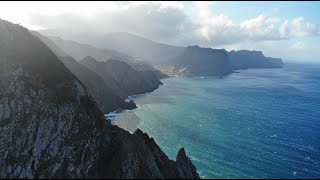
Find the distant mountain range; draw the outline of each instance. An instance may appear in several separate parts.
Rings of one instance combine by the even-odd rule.
[[[230,64],[232,69],[240,69],[259,68],[281,68],[283,65],[282,59],[278,58],[265,57],[261,51],[252,51],[244,50],[241,50],[237,51],[231,51],[227,54],[229,54]]]
[[[59,39],[59,47],[50,39],[37,32],[31,32],[47,45],[59,58],[71,72],[77,76],[84,84],[89,92],[94,98],[104,113],[108,113],[117,109],[130,109],[137,108],[133,102],[129,103],[125,103],[125,100],[128,96],[138,94],[150,92],[158,88],[162,83],[159,79],[164,76],[161,72],[148,65],[139,63],[134,61],[128,61],[133,63],[138,70],[133,69],[130,65],[125,62],[118,60],[113,60],[99,61],[88,55],[98,55],[94,53],[101,50],[88,45],[82,44],[71,41],[66,41]],[[72,57],[73,56],[79,57],[80,52],[87,52],[88,56],[84,57],[81,61],[77,61]],[[73,55],[69,56],[69,52]],[[113,52],[112,50],[107,52]]]
[[[79,42],[85,44],[89,44],[96,47],[100,49],[105,49],[114,50],[118,52],[126,54],[132,57],[137,60],[148,62],[152,64],[156,64],[161,63],[180,54],[184,49],[184,47],[174,46],[156,42],[133,34],[125,32],[118,32],[101,35],[92,34],[88,33],[84,34],[71,33],[65,34],[62,33],[58,30],[41,30],[40,33],[49,37],[55,36],[59,36],[64,39],[68,39],[72,38],[73,41]]]
[[[86,34],[85,38],[80,36],[81,34],[72,36],[72,37],[83,41],[94,46],[102,49],[105,48],[124,54],[133,58],[122,58],[129,61],[133,59],[145,62],[154,66],[166,73],[173,75],[198,76],[220,76],[229,73],[233,70],[253,68],[282,68],[283,64],[282,60],[278,58],[265,57],[261,51],[250,51],[246,50],[234,51],[229,52],[223,49],[204,48],[197,46],[182,47],[169,45],[162,43],[158,43],[139,36],[128,33],[120,32],[116,33],[111,33],[103,35],[94,35]],[[94,56],[99,59],[99,55]]]

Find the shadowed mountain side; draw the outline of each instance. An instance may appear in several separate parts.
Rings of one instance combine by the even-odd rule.
[[[140,61],[123,61],[127,63],[128,63],[131,67],[137,71],[151,71],[156,75],[158,79],[159,79],[170,77],[166,74],[165,74],[159,70],[150,65],[146,62]]]
[[[239,69],[258,68],[282,68],[283,64],[282,60],[278,58],[274,58],[266,57],[263,55],[261,51],[252,51],[244,50],[240,50],[238,51],[230,51],[229,53],[230,63],[233,69]]]
[[[132,135],[116,126],[111,125],[109,121],[106,121],[101,111],[82,83],[65,66],[48,47],[25,28],[0,19],[0,118],[0,178],[110,178],[195,178],[199,178],[194,166],[183,156],[178,156],[176,162],[168,160],[167,156],[158,156],[157,152],[162,152],[158,146],[150,146],[148,142],[150,138],[142,137],[138,134]],[[171,162],[169,166],[162,166],[161,162],[167,162]]]
[[[117,51],[104,48],[99,49],[91,45],[79,43],[71,40],[65,40],[61,38],[53,36],[48,36],[48,38],[67,53],[79,61],[86,57],[87,56],[91,56],[97,59],[97,60],[112,59],[133,60],[133,58],[123,53],[117,52]]]
[[[157,75],[150,70],[144,71],[137,71],[132,68],[126,63],[121,61],[113,60],[109,60],[105,62],[98,62],[93,58],[88,56],[79,62],[96,73],[103,78],[105,83],[115,92],[122,97],[125,98],[131,95],[141,94],[151,92],[159,87],[163,83],[158,79]]]
[[[83,83],[90,94],[98,104],[102,111],[105,113],[111,112],[117,109],[132,109],[136,108],[135,103],[127,103],[108,86],[101,77],[94,72],[88,68],[81,64],[72,57],[67,55],[62,49],[57,46],[49,39],[34,30],[32,33],[36,36],[48,46],[59,58],[72,73],[77,76],[78,79]]]
[[[70,69],[72,73],[74,73],[87,88],[88,92],[90,93],[101,109],[104,113],[108,113],[118,109],[132,109],[136,108],[136,106],[133,102],[131,103],[126,103],[125,100],[115,93],[104,81],[101,77],[94,72],[88,68],[84,66],[69,56],[65,56],[67,57],[60,57],[59,59]]]
[[[73,57],[76,57],[77,60],[81,60],[88,56],[90,56],[94,58],[98,61],[106,61],[110,59],[116,60],[123,61],[127,63],[133,68],[137,71],[153,70],[156,75],[157,75],[159,79],[168,77],[167,75],[156,69],[150,65],[146,62],[140,61],[135,60],[134,58],[123,53],[120,53],[114,50],[102,49],[97,48],[87,44],[82,44],[74,41],[68,40],[64,40],[58,37],[50,36],[46,38],[45,39],[43,35],[41,35],[46,43],[47,41],[51,49],[55,49],[56,54],[61,54],[58,56],[66,56],[66,53],[60,51],[59,49],[64,49],[64,51],[68,54]],[[40,37],[40,33],[36,32],[34,33],[37,33]]]
[[[222,76],[232,72],[229,63],[229,58],[227,53],[224,49],[222,50],[207,48],[202,48],[198,46],[188,46],[183,53],[176,57],[168,61],[167,64],[172,66],[176,69],[180,70],[183,74],[187,76]],[[181,70],[181,69],[185,72],[184,74]]]

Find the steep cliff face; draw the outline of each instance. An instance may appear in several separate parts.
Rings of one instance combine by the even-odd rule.
[[[162,83],[158,78],[153,72],[148,70],[146,71],[137,71],[130,67],[127,63],[120,61],[115,60],[111,60],[104,62],[97,62],[94,58],[90,57],[86,57],[86,58],[79,62],[95,72],[103,78],[105,82],[113,91],[118,93],[122,97],[150,92],[158,88]]]
[[[284,64],[281,58],[277,58],[267,57],[266,58],[270,63],[270,67],[273,68],[282,68]]]
[[[113,111],[117,109],[132,109],[136,108],[135,104],[130,104],[125,102],[124,98],[122,98],[113,91],[104,81],[101,77],[91,70],[78,62],[70,56],[65,56],[67,57],[61,57],[59,58],[72,73],[76,75],[76,76],[85,86],[88,92],[94,99],[96,101],[100,108],[104,113],[108,113]]]
[[[229,52],[230,62],[233,70],[234,69],[239,69],[258,68],[273,68],[277,67],[281,68],[283,64],[281,59],[271,58],[265,57],[262,53],[261,51],[255,51],[242,50],[238,51],[231,51]]]
[[[177,69],[180,69],[179,73],[183,72],[190,76],[221,76],[230,73],[231,71],[229,64],[229,58],[227,53],[225,50],[221,50],[208,48],[202,48],[198,46],[188,46],[183,53],[176,57],[170,60],[168,63]]]
[[[101,118],[102,114],[96,106],[92,98],[88,96],[83,86],[80,82],[46,46],[29,33],[27,29],[0,20],[0,72],[1,76],[0,87],[0,177],[42,178],[43,177],[90,177],[90,172],[99,155],[96,153],[100,144],[100,139],[102,134],[101,127],[104,122]]]
[[[7,22],[0,19],[0,130],[0,178],[101,178],[112,177],[135,178],[139,177],[148,178],[169,178],[166,173],[169,169],[162,169],[157,163],[151,148],[144,139],[136,135],[132,135],[105,120],[101,111],[93,99],[86,91],[84,86],[64,65],[46,45],[29,33],[27,29]],[[172,163],[175,168],[175,178],[196,178],[198,174],[179,173],[186,171],[193,171],[193,166],[188,165],[188,161],[181,159],[188,168],[179,166],[180,160]],[[164,156],[162,161],[169,161]]]
[[[53,51],[64,64],[85,86],[88,92],[94,99],[96,101],[100,108],[104,113],[108,113],[113,111],[117,109],[133,109],[137,106],[132,102],[130,103],[126,103],[125,100],[111,90],[111,89],[104,81],[101,77],[91,70],[78,62],[74,58],[70,56],[59,47],[56,44],[46,37],[35,31],[32,31],[32,34],[39,38],[43,42]]]
[[[121,131],[117,131],[117,134],[108,141],[103,143],[112,144],[112,148],[106,149],[108,148],[103,149],[103,153],[99,161],[98,176],[105,178],[172,178],[199,178],[196,169],[188,158],[178,155],[176,161],[170,160],[161,150],[154,140],[144,133],[139,128],[134,132],[132,136],[128,137],[127,132],[121,129]],[[109,169],[107,171],[100,168]]]

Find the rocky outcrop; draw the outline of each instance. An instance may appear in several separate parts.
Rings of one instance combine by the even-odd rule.
[[[113,149],[105,149],[100,161],[99,162],[99,167],[103,167],[110,170],[108,171],[103,171],[98,168],[99,176],[105,178],[143,178],[147,177],[152,178],[167,178],[171,179],[176,178],[199,178],[198,174],[194,172],[195,168],[192,164],[190,166],[188,159],[177,156],[178,161],[173,161],[168,159],[168,158],[161,150],[154,140],[144,133],[138,128],[133,134],[133,136],[129,138],[125,135],[125,131],[120,132],[109,141],[113,144]],[[121,143],[118,142],[121,138]]]
[[[168,61],[168,64],[173,66],[177,71],[184,74],[188,76],[222,76],[231,73],[231,69],[229,65],[229,60],[227,52],[223,49],[202,48],[198,46],[188,46],[183,53],[176,57]]]
[[[277,58],[267,57],[265,58],[270,62],[270,66],[268,67],[273,68],[282,68],[284,64],[281,58]]]
[[[103,78],[105,83],[115,92],[122,97],[126,98],[131,95],[141,94],[151,92],[159,87],[163,83],[159,79],[156,74],[149,70],[143,71],[137,71],[132,68],[126,63],[121,61],[115,60],[111,60],[104,62],[97,62],[94,58],[90,57],[86,57],[86,58],[79,62],[98,74],[99,76]]]
[[[105,120],[103,114],[94,100],[87,92],[85,87],[56,56],[48,47],[23,27],[0,20],[0,130],[0,178],[120,178],[170,178],[198,178],[190,173],[180,173],[188,170],[192,171],[193,167],[183,167],[172,161],[171,165],[164,168],[158,164],[154,151],[143,138],[138,135],[132,135],[116,126],[111,125],[109,121]],[[169,161],[164,155],[160,161]],[[172,171],[173,176],[167,172]],[[185,165],[189,166],[187,160]]]
[[[261,51],[255,51],[242,50],[238,51],[230,51],[229,53],[230,63],[233,69],[237,70],[238,69],[258,68],[280,68],[284,65],[283,64],[282,60],[280,59],[265,57]]]

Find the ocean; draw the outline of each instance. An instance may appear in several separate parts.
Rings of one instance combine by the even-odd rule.
[[[254,69],[242,70],[222,78],[202,77],[195,78],[177,77],[168,78],[161,81],[165,84],[158,89],[151,93],[135,96],[134,101],[139,107],[134,110],[120,112],[112,122],[131,132],[138,128],[148,133],[171,159],[175,160],[178,151],[181,147],[185,148],[186,152],[196,167],[201,178],[320,178],[320,65],[286,64],[283,69]]]

